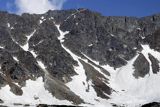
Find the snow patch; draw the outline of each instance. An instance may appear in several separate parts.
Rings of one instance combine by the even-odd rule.
[[[143,39],[145,39],[145,37],[143,36],[140,37]]]
[[[13,59],[18,62],[19,62],[18,58],[15,56],[13,56]]]
[[[94,45],[92,44],[87,45],[90,47]]]
[[[76,25],[80,24],[78,23],[77,21]]]
[[[11,27],[11,29],[14,29],[14,27]]]
[[[39,21],[39,24],[42,24],[46,19],[45,20],[43,15]]]
[[[115,37],[115,35],[111,34],[109,34],[113,37]]]
[[[43,24],[43,20],[39,20],[40,25],[42,22]]]
[[[132,48],[135,50],[138,48],[136,47]]]
[[[0,46],[0,48],[4,49],[4,46]]]
[[[44,17],[44,16],[42,16],[41,18],[43,21]]]
[[[7,27],[10,28],[11,27],[9,22],[8,24],[7,22]]]
[[[140,28],[135,28],[138,30],[143,30]]]

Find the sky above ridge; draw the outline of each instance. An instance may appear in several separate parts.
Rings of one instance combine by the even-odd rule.
[[[35,13],[40,14],[45,12],[49,10],[49,9],[53,10],[68,9],[87,8],[91,10],[99,12],[103,15],[108,16],[135,16],[139,17],[160,13],[160,0],[0,0],[0,10],[12,12],[11,13],[21,14],[25,12],[31,13]]]

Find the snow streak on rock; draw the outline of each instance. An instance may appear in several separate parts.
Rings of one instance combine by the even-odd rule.
[[[90,65],[100,73],[103,74],[103,76],[105,76],[106,78],[111,78],[102,72],[101,72],[100,68],[98,68],[97,66],[101,67],[108,71],[108,68],[104,67],[107,66],[107,65],[104,65],[103,66],[99,64],[99,62],[92,59],[88,57],[88,56],[82,53],[82,55],[84,55],[87,59],[81,59]],[[92,64],[88,60],[90,60],[91,62],[94,63],[95,65]],[[95,65],[97,65],[96,67]],[[111,66],[110,68],[112,68]],[[109,68],[109,65],[108,65]],[[87,59],[89,59],[87,60]]]
[[[69,19],[73,16],[75,19],[76,17],[76,15],[81,12],[86,11],[86,9],[81,9],[83,10],[78,10],[74,13],[67,17],[64,21],[70,20]]]
[[[27,36],[27,40],[25,45],[22,46],[20,45],[19,44],[13,37],[11,37],[12,41],[16,43],[18,45],[25,51],[29,51],[29,43],[28,43],[30,39],[34,34],[36,31],[35,29],[31,34]]]
[[[13,56],[13,59],[18,62],[19,62],[18,58],[15,56]]]
[[[20,47],[24,49],[22,50],[29,51],[29,44],[28,43],[30,39],[34,34],[36,31],[35,29],[31,34],[27,36],[27,40],[25,45]]]

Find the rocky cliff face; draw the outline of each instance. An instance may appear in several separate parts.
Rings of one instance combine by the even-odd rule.
[[[79,9],[77,10],[72,10],[50,11],[44,14],[38,15],[25,13],[20,16],[4,12],[0,12],[0,63],[1,67],[0,74],[0,98],[3,102],[2,104],[6,105],[11,103],[34,104],[53,104],[76,105],[85,105],[89,106],[98,105],[106,105],[111,106],[112,104],[128,106],[130,105],[139,106],[146,103],[151,102],[154,100],[159,101],[160,97],[159,85],[160,79],[159,69],[160,53],[160,14],[141,18],[131,17],[122,17],[102,16],[101,14],[85,9]],[[134,103],[130,101],[134,99]]]

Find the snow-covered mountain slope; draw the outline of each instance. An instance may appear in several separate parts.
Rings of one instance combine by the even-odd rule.
[[[18,104],[34,106],[39,104],[56,105],[75,105],[91,107],[110,107],[114,106],[139,107],[147,103],[156,102],[160,102],[160,88],[159,84],[160,80],[159,68],[160,56],[160,19],[159,14],[142,18],[128,17],[108,17],[102,16],[98,13],[85,9],[80,9],[76,10],[49,11],[41,15],[33,15],[25,13],[21,16],[19,16],[5,12],[0,12],[0,93],[0,105],[15,106]]]
[[[148,103],[149,102],[159,102],[160,100],[160,93],[159,88],[160,88],[158,84],[160,80],[160,73],[153,74],[152,65],[153,64],[149,58],[149,54],[153,55],[159,62],[160,60],[160,53],[151,49],[150,48],[148,45],[142,45],[143,49],[142,51],[135,56],[132,60],[128,61],[127,65],[124,66],[117,70],[115,74],[113,74],[113,78],[110,84],[112,84],[114,89],[117,91],[113,93],[112,93],[110,101],[117,104],[123,105],[124,103],[128,105],[129,106],[136,106]],[[143,77],[139,77],[138,79],[133,76],[133,75],[135,71],[134,65],[133,67],[135,61],[142,53],[148,61],[150,69],[148,74],[147,74]],[[142,63],[144,63],[143,61]]]

